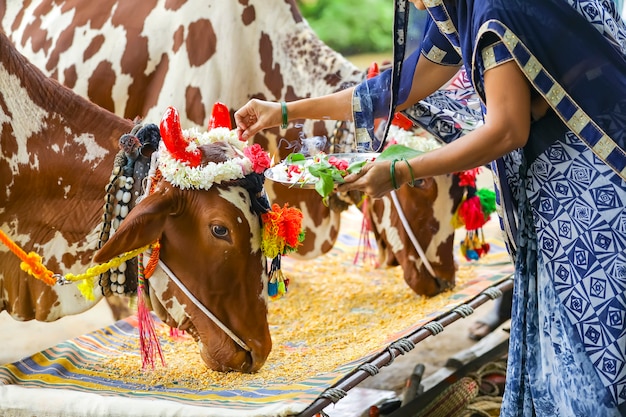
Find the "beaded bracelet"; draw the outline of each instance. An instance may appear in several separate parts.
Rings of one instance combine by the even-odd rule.
[[[391,182],[394,190],[397,190],[398,188],[396,181],[395,174],[395,165],[398,161],[397,159],[393,159],[390,166],[390,170]]]
[[[281,128],[286,129],[288,126],[288,119],[287,106],[285,102],[281,102],[282,121]]]

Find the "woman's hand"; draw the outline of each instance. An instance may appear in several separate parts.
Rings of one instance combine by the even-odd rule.
[[[237,111],[234,116],[237,127],[237,132],[240,139],[247,140],[263,129],[281,125],[282,119],[281,107],[280,103],[252,99]]]
[[[391,161],[375,161],[366,163],[358,173],[348,175],[344,178],[345,183],[337,185],[337,191],[342,193],[354,190],[361,191],[374,198],[380,198],[394,189],[391,181],[390,168]],[[403,184],[402,182],[397,182],[397,186]],[[396,179],[400,178],[396,171]],[[399,163],[396,168],[400,168]]]

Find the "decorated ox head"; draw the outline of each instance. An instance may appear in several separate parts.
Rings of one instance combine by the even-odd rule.
[[[454,245],[455,227],[451,220],[463,198],[464,190],[459,184],[457,177],[452,174],[426,178],[417,182],[414,187],[403,186],[395,192],[396,196],[392,193],[380,199],[367,199],[364,213],[368,220],[376,237],[379,253],[379,263],[391,266],[400,265],[403,269],[405,282],[418,294],[432,296],[455,286],[456,265],[454,257]]]
[[[414,182],[413,186],[405,185],[380,199],[365,199],[363,210],[365,219],[376,237],[379,252],[378,263],[390,266],[400,265],[403,269],[405,282],[418,294],[431,296],[454,287],[457,267],[454,254],[455,229],[464,226],[468,234],[460,245],[462,254],[469,260],[478,259],[490,250],[480,231],[495,208],[495,196],[492,190],[476,188],[476,178],[479,168],[457,173],[425,178]],[[399,117],[397,122],[393,122],[389,130],[389,145],[396,143],[418,151],[425,152],[441,147],[441,142],[422,130],[412,128]]]
[[[263,169],[269,165],[269,157],[265,153],[266,163],[254,159],[261,153],[250,152],[237,138],[235,132],[221,126],[201,135],[196,130],[182,131],[177,111],[169,107],[160,125],[162,140],[151,178],[150,193],[142,199],[94,257],[95,262],[106,261],[116,256],[158,241],[151,255],[160,262],[153,275],[146,280],[149,297],[153,310],[167,325],[188,331],[200,345],[200,353],[207,366],[214,370],[250,372],[256,371],[264,364],[272,346],[267,319],[267,295],[268,277],[265,254],[262,250],[262,230],[261,215],[270,209],[263,191]]]

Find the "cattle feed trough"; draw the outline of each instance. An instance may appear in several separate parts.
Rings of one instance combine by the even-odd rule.
[[[294,0],[251,0],[244,2],[213,0],[188,0],[174,3],[163,0],[142,3],[141,7],[120,0],[94,5],[84,2],[59,4],[52,0],[18,1],[0,0],[0,20],[5,31],[20,50],[46,73],[90,100],[124,117],[142,116],[147,120],[156,120],[169,104],[180,109],[183,127],[206,126],[210,105],[217,100],[228,104],[232,113],[252,98],[289,101],[335,92],[360,82],[366,74],[341,55],[323,43],[303,19]],[[407,283],[418,293],[431,295],[453,285],[455,270],[453,251],[454,229],[449,222],[464,192],[450,175],[426,180],[417,188],[404,187],[397,192],[398,199],[413,232],[440,281],[435,280],[412,243],[390,196],[371,203],[369,207],[383,265],[402,265]],[[290,188],[268,181],[266,188],[270,200],[281,205],[288,202],[304,212],[305,242],[292,257],[310,260],[331,250],[339,234],[341,212],[359,199],[332,193],[329,206],[325,206],[316,191]],[[287,129],[269,129],[253,139],[279,159],[294,151],[300,151],[302,137],[320,137],[328,139],[320,148],[328,152],[349,152],[354,148],[349,130],[338,129],[335,121],[292,121]]]
[[[138,203],[98,253],[96,260],[101,261],[160,240],[160,260],[202,305],[246,345],[245,349],[204,314],[161,268],[156,269],[150,283],[150,295],[155,312],[168,324],[189,331],[200,345],[201,355],[208,367],[220,371],[233,370],[251,373],[262,366],[272,346],[267,321],[267,278],[266,257],[261,251],[261,219],[257,211],[262,200],[262,174],[251,172],[244,178],[224,182],[206,189],[173,186],[170,180],[154,180],[154,192]],[[91,265],[100,237],[105,190],[118,150],[117,139],[134,128],[133,123],[109,113],[48,78],[16,51],[5,35],[0,34],[0,229],[25,251],[40,253],[47,268],[62,275],[82,273]],[[96,287],[94,301],[85,300],[74,284],[48,286],[22,271],[17,257],[3,246],[0,250],[0,311],[5,310],[15,319],[49,321],[87,310],[103,296]],[[231,149],[233,145],[219,142],[199,147],[201,167],[212,162],[221,164],[240,154]]]

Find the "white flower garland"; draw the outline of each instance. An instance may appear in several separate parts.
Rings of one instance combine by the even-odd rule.
[[[419,151],[426,152],[442,147],[442,144],[434,138],[430,136],[423,136],[415,134],[414,132],[403,129],[395,125],[389,126],[388,139],[395,139],[397,143]]]
[[[208,190],[216,183],[243,178],[253,171],[252,163],[247,157],[243,156],[242,150],[247,146],[247,142],[243,142],[238,139],[236,131],[225,128],[215,128],[207,132],[202,132],[197,128],[183,130],[183,136],[189,140],[189,144],[186,149],[189,152],[193,152],[200,146],[217,142],[225,142],[233,146],[240,156],[220,163],[209,162],[205,165],[196,167],[190,167],[187,162],[178,160],[172,157],[162,141],[159,150],[159,168],[164,178],[173,185],[182,189],[201,189]]]
[[[231,130],[225,127],[214,128],[209,131],[202,131],[197,127],[194,127],[182,130],[183,136],[189,140],[190,146],[194,145],[198,146],[218,142],[225,142],[230,144],[241,151],[247,146],[247,142],[239,140],[236,130]]]

